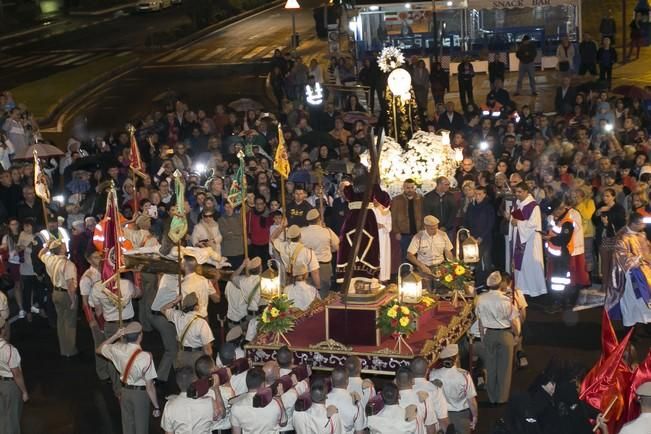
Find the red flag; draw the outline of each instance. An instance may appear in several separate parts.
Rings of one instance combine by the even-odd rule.
[[[651,349],[646,358],[637,368],[633,373],[627,395],[624,396],[627,401],[626,411],[622,419],[622,424],[633,420],[639,416],[640,412],[640,407],[636,395],[637,388],[642,384],[651,380]]]
[[[583,381],[583,384],[590,384],[594,383],[599,372],[599,368],[609,356],[611,354],[615,351],[619,342],[614,330],[608,313],[606,309],[603,309],[602,313],[601,334],[601,348],[602,352],[599,359],[593,368],[588,372]]]
[[[101,273],[102,281],[106,282],[109,279],[119,273],[120,268],[124,266],[122,251],[119,247],[123,238],[120,221],[120,215],[117,204],[117,197],[114,189],[110,189],[108,195],[107,200],[105,217],[103,220],[103,235],[104,237],[102,249],[103,253],[103,261]],[[107,289],[113,293],[117,294],[116,278],[106,284]]]
[[[579,398],[600,411],[604,413],[614,399],[615,404],[607,416],[609,429],[613,430],[618,423],[624,408],[625,400],[629,385],[629,378],[626,374],[627,367],[622,358],[627,346],[633,330],[632,328],[625,337],[605,359],[601,363],[597,363],[588,374],[582,383]]]
[[[142,176],[144,170],[141,159],[138,145],[135,136],[135,134],[131,131],[130,140],[130,168],[139,175]]]

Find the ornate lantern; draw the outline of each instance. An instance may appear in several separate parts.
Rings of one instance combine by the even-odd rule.
[[[279,266],[278,262],[274,259],[270,259],[268,262],[268,267],[265,271],[261,273],[260,278],[260,287],[261,297],[265,299],[269,300],[276,296],[280,295],[281,290],[280,286],[280,277],[278,272],[272,268],[272,264],[275,263],[278,270]]]
[[[423,293],[422,280],[420,276],[413,272],[413,266],[409,263],[404,263],[400,265],[398,272],[398,298],[400,302],[409,303],[419,303]],[[409,266],[409,273],[403,278],[401,274],[401,270],[404,265]]]
[[[479,244],[477,240],[470,235],[470,231],[467,229],[462,227],[457,231],[455,248],[456,248],[457,259],[462,260],[466,263],[476,263],[480,261],[479,248]],[[464,241],[460,243],[460,236],[461,232],[465,232],[467,236]],[[460,252],[462,254],[460,257]]]

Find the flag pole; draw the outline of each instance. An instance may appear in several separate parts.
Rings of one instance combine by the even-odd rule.
[[[121,330],[123,326],[123,312],[121,288],[120,267],[120,263],[118,259],[122,252],[117,250],[121,248],[119,233],[120,222],[119,217],[119,211],[115,186],[115,184],[111,181],[110,191],[109,191],[115,212],[114,213],[114,217],[117,221],[113,223],[115,228],[114,233],[114,251],[116,270],[116,288],[118,303],[118,326]]]
[[[40,169],[40,164],[38,160],[38,154],[35,148],[33,153],[34,159],[34,168],[35,172],[34,186],[35,192],[38,192],[37,185],[38,181],[42,182],[42,180],[38,180],[35,178],[42,176],[42,173]],[[42,205],[42,209],[45,226],[46,231],[49,222],[48,221],[48,216],[46,204],[44,198],[39,196]]]
[[[241,204],[242,228],[243,228],[243,242],[244,258],[248,260],[248,233],[247,235],[246,204],[247,188],[246,175],[243,170],[242,174],[241,199],[242,197]],[[243,164],[243,159],[240,159],[240,163]]]
[[[182,273],[183,275],[182,264],[181,244],[181,240],[180,239],[177,243],[177,248],[178,256],[177,260],[178,266],[178,288],[179,296],[182,296]]]

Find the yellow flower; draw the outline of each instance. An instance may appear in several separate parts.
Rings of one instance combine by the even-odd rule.
[[[407,327],[409,324],[411,320],[407,317],[402,317],[399,322],[402,327]]]
[[[453,276],[451,274],[447,274],[444,278],[445,282],[449,283],[453,281]]]
[[[421,300],[423,304],[427,307],[431,306],[434,302],[434,300],[430,297],[424,296]]]
[[[397,310],[395,305],[394,307],[390,308],[387,312],[387,316],[391,318],[396,318],[397,314]]]
[[[455,275],[456,273],[459,277],[460,276],[466,273],[464,272],[466,271],[464,267],[460,265],[459,265],[454,269]]]
[[[274,318],[278,316],[280,312],[279,311],[277,308],[273,307],[270,311],[271,316]]]
[[[409,315],[410,311],[406,306],[401,306],[401,311],[403,315]]]
[[[263,323],[268,323],[269,321],[269,317],[268,319],[267,312],[265,311],[263,311],[261,318]]]

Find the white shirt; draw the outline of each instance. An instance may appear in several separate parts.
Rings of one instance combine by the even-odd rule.
[[[178,275],[165,274],[161,276],[158,285],[158,289],[151,306],[151,310],[156,311],[160,311],[162,307],[171,302],[178,296]]]
[[[167,319],[174,324],[177,335],[177,341],[183,337],[183,342],[180,344],[185,347],[200,348],[214,341],[214,336],[206,320],[199,316],[194,312],[183,313],[182,311],[174,309],[169,309],[163,312]]]
[[[0,377],[4,377],[13,378],[13,374],[11,369],[15,369],[20,367],[21,359],[18,350],[9,343],[0,337]]]
[[[118,305],[104,291],[105,285],[99,280],[92,288],[89,300],[89,305],[93,307],[101,307],[105,321],[119,321],[119,314]],[[135,290],[132,282],[126,279],[120,279],[120,287],[122,310],[122,318],[128,320],[134,318],[134,309],[131,301]]]
[[[240,275],[234,277],[226,284],[225,291],[225,295],[228,303],[227,312],[227,317],[232,321],[238,322],[246,316],[249,310],[253,310],[257,311],[260,304],[265,304],[261,301],[260,290],[260,275]]]
[[[333,388],[331,392],[327,394],[326,407],[332,405],[338,408],[339,414],[346,434],[351,434],[356,431],[361,431],[365,429],[367,424],[365,412],[361,405],[361,401],[356,404],[353,403],[351,394],[347,390],[338,388]]]
[[[136,357],[128,374],[126,383],[129,385],[141,386],[145,386],[147,381],[154,380],[157,376],[153,361],[152,355],[148,352],[142,351]],[[102,346],[101,354],[113,363],[122,378],[125,369],[135,351],[141,347],[134,343],[128,343],[118,342],[111,344],[106,344]]]
[[[447,403],[447,407],[448,411],[457,412],[469,409],[469,400],[477,396],[475,386],[470,375],[467,371],[455,367],[447,368],[444,367],[430,371],[429,381],[439,380],[442,384],[443,393]]]
[[[192,234],[192,245],[197,246],[201,240],[208,240],[207,245],[213,249],[221,257],[221,248],[222,236],[220,232],[218,223],[216,221],[214,225],[208,225],[202,222],[195,225]]]
[[[191,293],[195,293],[198,299],[199,308],[197,311],[199,315],[205,318],[208,314],[208,304],[210,295],[217,293],[214,287],[208,279],[195,273],[190,273],[183,278],[181,286],[182,292],[182,296],[184,297]]]
[[[273,401],[263,408],[253,408],[253,398],[256,392],[248,392],[241,397],[236,398],[232,404],[231,411],[231,425],[234,427],[240,427],[243,433],[250,434],[270,434],[279,432],[279,423],[282,413],[277,401]],[[280,399],[284,408],[287,409],[293,407],[299,395],[307,391],[308,387],[306,381],[301,381],[293,388],[282,394]]]
[[[398,433],[405,434],[415,434],[417,431],[417,423],[415,420],[408,422],[406,419],[405,409],[399,405],[385,405],[381,411],[377,415],[369,416],[368,419],[368,424],[371,434],[394,434]]]
[[[422,403],[415,389],[411,389],[399,391],[399,405],[405,409],[410,405],[415,405],[417,408],[417,417],[418,421],[426,426],[437,425],[438,423],[435,412],[433,410],[433,405],[431,395]],[[422,432],[419,428],[417,431]]]
[[[407,252],[415,255],[419,261],[428,266],[441,264],[445,259],[445,252],[452,250],[453,246],[445,232],[438,230],[434,236],[430,236],[425,230],[422,230],[413,237],[408,247]]]
[[[55,255],[49,252],[46,252],[40,256],[41,261],[44,263],[46,270],[54,286],[59,288],[68,289],[67,282],[69,280],[73,280],[75,288],[77,285],[77,277],[76,266],[66,257],[62,255]]]
[[[447,403],[442,389],[436,386],[425,378],[414,378],[414,383],[413,388],[416,392],[423,391],[427,392],[430,396],[430,398],[428,411],[435,413],[436,419],[440,420],[448,417],[447,410]]]
[[[219,390],[223,403],[225,407],[225,412],[222,418],[217,421],[213,420],[211,429],[212,431],[225,430],[230,430],[231,428],[230,418],[231,412],[231,406],[229,400],[235,396],[235,391],[228,383],[225,385],[220,385]],[[214,390],[211,387],[208,391],[206,395],[215,401],[216,397]]]
[[[510,328],[512,319],[517,318],[518,314],[511,301],[505,294],[498,290],[491,290],[478,296],[475,312],[483,327],[491,329],[503,329]]]
[[[20,265],[20,274],[24,276],[34,276],[35,274],[33,269],[33,265],[31,256],[32,252],[32,243],[35,237],[35,234],[28,234],[24,231],[19,235],[18,245],[24,246],[25,248],[23,256],[23,261]]]
[[[651,431],[651,413],[643,413],[632,421],[624,425],[618,434],[649,434]]]
[[[321,403],[314,403],[305,411],[294,411],[293,416],[293,426],[297,434],[343,434],[343,428],[339,414],[337,413],[328,420],[326,406]]]
[[[164,431],[171,432],[175,434],[204,434],[211,433],[213,422],[213,410],[212,399],[207,395],[199,399],[188,398],[186,393],[182,393],[177,396],[167,401],[162,416],[161,423],[161,427]]]
[[[90,297],[92,290],[93,286],[97,283],[101,281],[101,275],[100,271],[91,266],[82,275],[79,282],[80,295]]]
[[[278,250],[281,259],[281,263],[288,274],[291,270],[290,263],[292,266],[301,265],[306,265],[308,272],[319,270],[319,265],[315,253],[300,242],[282,241],[279,239],[274,239],[273,244],[274,248]]]
[[[332,252],[338,248],[339,244],[339,239],[331,229],[317,225],[309,225],[309,226],[301,228],[301,241],[305,247],[313,250],[318,262],[332,262]]]
[[[318,293],[315,287],[303,281],[299,281],[291,285],[286,286],[283,290],[283,293],[287,295],[289,300],[293,301],[296,308],[305,311],[311,305],[315,298],[318,298]]]
[[[363,379],[360,377],[349,377],[348,387],[347,389],[350,393],[357,392],[361,398],[362,409],[363,408],[365,409],[371,397],[375,396],[376,392],[374,387],[367,388],[363,388]]]

